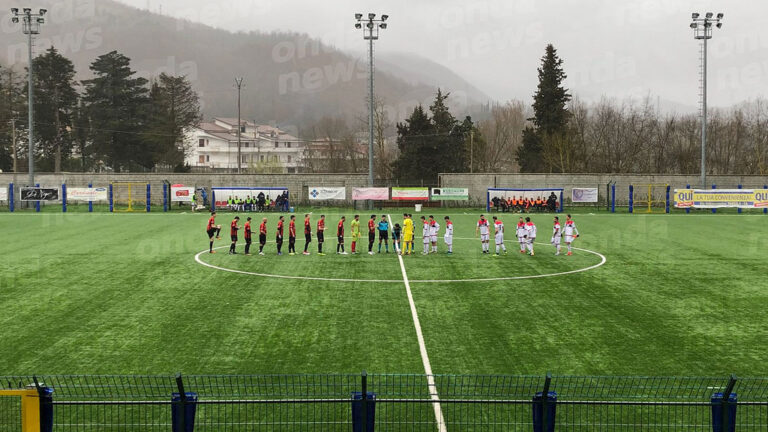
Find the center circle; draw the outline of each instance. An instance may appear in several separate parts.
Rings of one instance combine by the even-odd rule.
[[[544,278],[549,277],[562,276],[584,272],[599,268],[607,262],[607,258],[598,252],[582,248],[572,247],[573,250],[583,252],[594,255],[600,258],[600,262],[594,265],[572,270],[550,273],[519,276],[494,277],[482,278],[452,279],[408,279],[412,283],[451,283],[505,281]],[[335,278],[304,276],[296,276],[264,273],[235,269],[219,266],[205,262],[200,258],[210,251],[204,250],[197,253],[194,258],[197,263],[206,267],[221,271],[239,274],[269,278],[296,280],[308,280],[334,282],[351,282],[356,283],[363,282],[386,283],[403,283],[403,279],[367,279]],[[214,249],[228,248],[228,246],[222,246]]]

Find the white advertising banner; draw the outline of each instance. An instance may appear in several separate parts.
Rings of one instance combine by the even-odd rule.
[[[106,201],[108,198],[108,192],[107,188],[99,187],[101,188],[82,188],[72,187],[67,189],[67,201]]]
[[[352,199],[356,201],[359,200],[389,200],[389,188],[353,188],[353,194]]]
[[[314,187],[310,186],[308,189],[309,195],[309,200],[346,200],[346,187]]]
[[[572,188],[572,202],[577,203],[594,203],[598,202],[598,188]]]
[[[429,189],[425,188],[393,187],[392,190],[392,200],[411,200],[415,201],[422,200],[429,200]]]
[[[175,186],[171,186],[171,202],[192,202],[193,197],[195,192],[195,187]]]
[[[8,194],[9,188],[6,184],[6,186],[0,187],[0,201],[7,201],[8,199]]]

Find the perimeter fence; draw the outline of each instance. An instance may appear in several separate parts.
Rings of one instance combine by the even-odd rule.
[[[0,376],[0,430],[47,431],[366,431],[658,431],[768,431],[768,378],[699,377],[537,376],[363,374],[207,376]],[[36,402],[35,409],[29,409],[31,400]]]

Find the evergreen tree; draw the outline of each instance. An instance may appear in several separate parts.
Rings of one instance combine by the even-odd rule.
[[[185,155],[188,150],[184,147],[185,131],[190,127],[197,125],[202,119],[199,97],[185,77],[175,77],[162,73],[152,85],[150,93],[151,113],[145,138],[153,154],[153,160],[157,163],[172,167],[176,170],[184,169],[184,161]]]
[[[517,160],[520,166],[522,172],[545,172],[545,166],[542,151],[541,138],[537,131],[531,127],[527,127],[523,130],[522,145],[517,150]]]
[[[413,183],[428,178],[436,178],[437,173],[433,168],[432,158],[434,157],[434,146],[432,145],[434,130],[430,117],[419,104],[405,121],[397,124],[397,143],[400,153],[398,158],[393,164],[393,171],[396,177],[402,184]]]
[[[533,104],[534,116],[531,120],[535,126],[535,130],[527,128],[524,132],[523,139],[523,144],[518,150],[517,159],[522,172],[540,172],[552,168],[545,163],[545,154],[548,150],[549,142],[559,139],[563,139],[566,133],[569,116],[567,105],[572,97],[563,86],[563,82],[567,77],[562,67],[563,61],[558,57],[557,51],[550,43],[546,48],[538,73],[539,82]],[[532,134],[538,135],[534,138]]]
[[[466,140],[472,127],[470,118],[469,125],[461,126],[450,112],[446,104],[447,99],[451,93],[444,93],[438,88],[434,102],[430,107],[434,132],[432,143],[434,158],[432,162],[436,170],[433,180],[437,180],[437,174],[441,172],[464,172],[468,170],[468,154],[466,150]]]
[[[76,82],[74,78],[76,73],[73,63],[57,51],[55,47],[50,47],[45,53],[33,60],[35,88],[35,114],[37,147],[40,159],[39,166],[41,170],[61,171],[62,158],[68,158],[71,153],[72,145],[71,135],[73,114],[78,104],[78,95],[75,88]]]
[[[17,169],[26,171],[27,152],[22,150],[26,145],[26,128],[27,118],[26,113],[25,82],[24,77],[12,68],[0,68],[0,168],[4,171],[10,171],[14,170],[13,161],[14,149],[17,157]],[[14,134],[16,143],[15,150],[13,146]]]
[[[130,67],[130,59],[116,51],[112,51],[97,58],[90,67],[95,77],[83,82],[85,86],[85,100],[91,128],[90,137],[93,143],[94,156],[102,159],[105,164],[117,171],[140,169],[147,170],[154,166],[153,156],[144,138],[144,133],[147,123],[148,112],[147,79],[134,77],[135,73]]]
[[[393,172],[400,182],[410,184],[435,184],[440,172],[463,172],[468,170],[468,151],[467,144],[468,132],[464,131],[465,126],[469,131],[473,126],[470,118],[468,125],[460,124],[451,113],[446,103],[449,93],[443,94],[439,88],[434,101],[429,109],[432,116],[425,112],[422,106],[417,106],[405,123],[398,123],[397,128],[398,135],[397,142],[400,153],[398,158],[393,165]]]

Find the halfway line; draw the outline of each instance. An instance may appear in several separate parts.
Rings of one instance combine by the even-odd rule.
[[[438,394],[423,335],[408,278],[404,264],[403,258],[400,254],[400,249],[396,244],[395,249],[397,254],[409,302],[413,320],[416,332],[424,369],[427,377],[429,391],[431,399],[434,401],[433,406],[439,432],[447,432]],[[389,223],[393,226],[391,215],[388,215]]]

